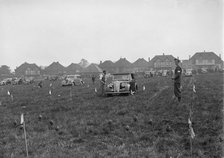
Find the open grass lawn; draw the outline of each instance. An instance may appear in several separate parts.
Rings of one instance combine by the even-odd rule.
[[[182,100],[180,104],[172,99],[173,93],[173,84],[170,78],[162,77],[158,77],[147,79],[139,77],[137,81],[139,89],[135,95],[126,96],[100,97],[94,90],[98,85],[92,85],[89,79],[85,79],[86,86],[61,87],[60,82],[52,82],[52,88],[49,81],[45,81],[43,88],[36,88],[37,84],[27,85],[5,86],[0,86],[0,158],[22,158],[26,157],[23,129],[19,126],[21,113],[25,114],[26,129],[27,133],[29,156],[31,158],[48,158],[99,157],[131,157],[156,158],[173,157],[186,158],[191,156],[191,146],[192,148],[192,154],[195,158],[199,157],[204,158],[221,158],[224,138],[223,133],[223,74],[208,74],[198,75],[193,77],[183,78]],[[192,118],[193,128],[196,136],[192,141],[192,147],[190,141],[190,136],[188,123],[189,113],[189,109],[192,105]],[[193,83],[195,83],[196,89],[196,95],[192,92]],[[7,95],[8,90],[13,95],[13,99]],[[145,91],[141,88],[145,85]],[[48,94],[51,89],[52,95]]]

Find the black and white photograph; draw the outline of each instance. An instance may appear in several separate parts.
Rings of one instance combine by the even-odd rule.
[[[224,34],[223,30],[224,20],[224,0],[0,0],[0,158],[224,158],[224,53]]]

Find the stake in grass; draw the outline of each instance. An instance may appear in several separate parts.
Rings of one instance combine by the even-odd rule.
[[[24,118],[24,114],[21,114],[21,123],[20,123],[24,130],[24,135],[26,148],[26,152],[27,158],[29,157],[28,152],[28,148],[26,134],[25,123]]]

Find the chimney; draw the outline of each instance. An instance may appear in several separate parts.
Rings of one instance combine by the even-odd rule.
[[[148,57],[148,61],[150,62],[150,57]]]
[[[163,52],[163,57],[165,55]]]
[[[220,60],[221,58],[221,54],[219,54]]]
[[[191,56],[190,54],[189,57],[189,61],[191,57]]]
[[[100,64],[102,64],[102,61],[100,61]]]

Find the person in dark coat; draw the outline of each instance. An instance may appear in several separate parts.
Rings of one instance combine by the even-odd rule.
[[[181,101],[181,88],[180,90],[181,86],[181,78],[182,70],[180,66],[179,67],[180,60],[176,58],[174,60],[176,67],[174,73],[174,75],[172,79],[174,80],[174,92],[175,98],[176,96],[179,102]]]
[[[95,75],[92,75],[92,82],[94,86],[95,83]]]
[[[41,88],[43,87],[43,82],[41,80],[38,84],[38,87]]]
[[[101,85],[101,96],[104,96],[105,95],[105,91],[106,79],[106,72],[104,69],[102,77],[100,81]]]

